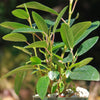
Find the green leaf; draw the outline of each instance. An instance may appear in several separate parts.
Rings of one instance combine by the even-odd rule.
[[[63,9],[59,14],[56,20],[55,24],[53,28],[53,33],[55,33],[57,27],[60,22],[61,19],[65,12],[68,7],[67,5],[64,9],[63,7]]]
[[[44,100],[44,98],[46,95],[49,83],[50,83],[50,81],[48,77],[49,76],[43,76],[45,77],[41,77],[38,81],[36,87],[37,92],[42,100],[43,98]]]
[[[62,93],[64,89],[64,85],[65,86],[63,82],[61,81],[59,84],[59,92]]]
[[[100,22],[98,21],[96,21],[92,23],[90,27],[86,30],[80,38],[76,41],[75,42],[74,44],[76,45],[80,42],[86,37],[94,30],[100,26]]]
[[[56,51],[55,50],[60,48],[64,46],[65,44],[62,42],[56,42],[58,43],[54,43],[53,46],[52,51]]]
[[[70,66],[70,68],[77,67],[75,68],[80,67],[81,67],[86,65],[92,61],[93,59],[94,58],[89,58],[91,57],[87,58],[81,61]]]
[[[54,82],[51,88],[51,93],[57,92],[56,91],[58,82]]]
[[[34,48],[32,47],[41,48],[46,48],[47,46],[46,41],[39,41],[35,42],[25,47],[26,48]]]
[[[32,53],[28,51],[28,50],[23,47],[15,46],[13,46],[13,47],[22,51],[30,55],[32,55]]]
[[[26,11],[21,9],[16,9],[12,11],[12,14],[17,17],[23,19],[28,19],[29,17]]]
[[[0,23],[0,26],[13,30],[19,28],[24,28],[22,27],[27,28],[31,28],[29,26],[19,23],[15,22],[11,22],[7,21],[7,22]]]
[[[16,42],[27,42],[27,40],[25,36],[19,33],[12,33],[8,34],[4,36],[3,37],[4,40]]]
[[[70,28],[67,24],[63,23],[61,27],[61,30],[60,31],[63,42],[66,44],[67,48],[71,48],[69,49],[73,48],[74,39],[73,34]]]
[[[12,33],[17,33],[15,32],[19,33],[18,32],[26,33],[30,33],[39,32],[43,32],[43,31],[38,29],[28,28],[24,27],[26,28],[22,27],[24,28],[19,28],[12,31]]]
[[[76,24],[71,27],[72,33],[73,31],[74,41],[76,41],[83,35],[86,30],[90,27],[91,23],[92,22],[89,21],[85,22],[81,22]]]
[[[82,43],[80,47],[79,47],[77,51],[77,55],[80,56],[87,52],[89,50],[95,45],[99,38],[98,36],[91,38]]]
[[[22,72],[27,70],[31,70],[35,68],[34,67],[33,65],[26,65],[19,67],[9,72],[0,78],[5,78],[14,74],[19,73],[17,72]]]
[[[57,79],[58,81],[59,77],[59,72],[57,71],[50,71],[49,73],[48,71],[48,76],[50,80],[54,80]]]
[[[71,79],[76,80],[81,80],[94,81],[99,81],[100,80],[99,76],[99,72],[93,67],[91,65],[88,65],[74,69],[70,76]]]
[[[48,34],[48,29],[47,25],[44,20],[38,13],[34,12],[32,12],[32,16],[38,28],[39,29],[43,31]]]
[[[17,6],[17,8],[24,8],[25,7],[24,4],[25,4],[27,8],[35,9],[44,11],[57,15],[59,14],[54,10],[40,3],[33,1],[32,2],[28,2]]]
[[[41,59],[38,57],[34,56],[30,58],[30,60],[32,63],[31,62],[32,65],[41,64]]]
[[[73,58],[72,53],[69,53],[68,56],[63,59],[64,64],[65,63],[70,62],[72,62]]]
[[[15,78],[15,82],[14,89],[17,95],[19,95],[19,92],[21,88],[23,80],[24,80],[26,72],[18,72]]]

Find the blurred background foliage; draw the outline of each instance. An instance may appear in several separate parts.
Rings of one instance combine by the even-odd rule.
[[[19,43],[14,43],[2,40],[2,36],[3,36],[11,31],[2,27],[0,27],[0,76],[17,67],[24,64],[25,61],[28,61],[29,57],[29,56],[16,49],[11,46],[15,45],[19,45]],[[19,19],[15,17],[11,14],[11,11],[15,9],[17,5],[27,2],[32,1],[36,1],[46,5],[54,9],[58,12],[66,5],[67,5],[69,0],[0,0],[0,23],[6,21],[12,21],[24,23],[28,23],[24,20]],[[100,12],[99,14],[100,6],[100,0],[78,0],[78,3],[74,12],[73,17],[75,17],[78,11],[79,13],[79,17],[75,22],[75,23],[81,21],[88,21],[88,20],[93,22],[94,21],[100,20]],[[93,49],[92,49],[84,56],[94,57],[94,59],[91,64],[96,67],[99,71],[100,73],[100,41],[98,41],[98,42]],[[26,76],[28,76],[25,81],[25,84],[23,84],[23,88],[24,87],[30,88],[33,92],[34,87],[31,86],[35,84],[35,82],[36,78],[33,79],[33,76],[30,75],[30,73]],[[36,10],[40,14],[45,18],[48,19],[55,20],[56,16],[49,14],[45,12],[40,12]],[[90,36],[99,35],[100,37],[100,34],[99,27],[98,29],[92,32],[87,38],[92,37]],[[4,82],[3,85],[0,79],[0,90],[4,89],[2,88],[7,88],[11,86],[6,86]],[[14,80],[13,79],[14,76],[7,79],[10,80],[10,83],[12,83],[11,87],[13,87]],[[57,36],[57,40],[55,41],[59,41],[60,40],[60,36]],[[66,16],[68,16],[66,12],[66,15],[65,14],[64,18],[68,18]],[[85,84],[87,83],[82,82]],[[9,82],[9,81],[6,82],[8,82],[7,85]],[[32,83],[32,85],[29,84]],[[23,43],[22,45],[24,45]],[[83,55],[82,57],[84,57]],[[33,81],[34,79],[34,83]]]

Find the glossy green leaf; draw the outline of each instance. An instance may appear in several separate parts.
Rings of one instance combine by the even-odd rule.
[[[54,43],[53,46],[52,51],[56,51],[55,50],[60,48],[64,46],[65,44],[62,42],[56,42],[58,43]]]
[[[66,63],[68,62],[72,62],[73,58],[72,54],[70,53],[69,52],[68,56],[63,59],[63,62]]]
[[[31,28],[29,26],[19,23],[15,22],[11,22],[7,21],[7,22],[0,23],[0,26],[13,30],[19,28],[24,28],[22,27],[27,28]]]
[[[95,68],[90,65],[88,65],[74,69],[70,76],[71,79],[76,80],[81,80],[94,81],[99,81],[100,80],[99,73]]]
[[[60,31],[63,42],[66,44],[67,48],[71,48],[69,49],[73,48],[74,39],[73,34],[70,28],[67,24],[63,23],[61,27],[61,30]]]
[[[30,70],[34,69],[34,66],[32,65],[26,65],[16,68],[13,70],[9,72],[0,78],[5,78],[14,74],[15,74],[19,72],[24,72],[22,71]]]
[[[39,41],[35,42],[25,47],[26,48],[34,48],[32,47],[41,48],[46,48],[47,46],[46,41]]]
[[[59,92],[62,93],[64,89],[64,85],[65,86],[63,82],[60,82],[59,85]]]
[[[39,29],[43,31],[48,34],[48,29],[47,25],[44,20],[38,13],[34,12],[32,12],[32,16],[38,28]]]
[[[89,21],[87,22],[81,22],[76,24],[71,27],[72,33],[73,31],[74,41],[77,41],[84,33],[91,25],[91,22]]]
[[[59,72],[57,71],[51,71],[49,72],[48,73],[48,78],[49,76],[50,80],[54,80],[57,79],[58,81],[59,77]]]
[[[91,24],[91,25],[83,34],[77,41],[75,41],[74,45],[76,45],[80,42],[86,37],[94,30],[98,28],[100,26],[100,22],[98,21],[96,21]]]
[[[41,64],[41,59],[38,57],[34,56],[30,58],[31,63],[32,65]]]
[[[17,17],[23,19],[28,19],[29,17],[26,11],[22,9],[16,9],[12,11],[12,14]]]
[[[19,95],[20,90],[24,79],[25,77],[26,72],[18,72],[15,78],[15,80],[14,89],[17,95]]]
[[[67,5],[64,9],[63,7],[63,11],[62,9],[58,16],[55,22],[55,24],[53,28],[53,33],[55,33],[56,29],[59,24],[61,19],[65,12],[68,7]]]
[[[51,88],[51,93],[57,92],[56,91],[58,82],[54,82]]]
[[[27,41],[26,37],[22,34],[18,33],[11,33],[9,34],[8,34],[4,36],[3,37],[4,40],[16,42],[27,42]]]
[[[24,4],[25,4],[27,8],[35,9],[44,11],[57,15],[59,14],[54,10],[40,3],[33,1],[32,2],[28,2],[17,6],[17,8],[24,8],[25,7]]]
[[[13,47],[22,51],[30,55],[32,55],[32,53],[28,51],[28,50],[23,47],[15,46],[13,46]]]
[[[85,53],[89,50],[95,45],[99,38],[98,36],[91,38],[82,43],[80,47],[79,47],[77,51],[77,55],[79,56]]]
[[[42,30],[31,28],[19,28],[14,30],[13,29],[12,33],[17,33],[15,32],[19,33],[17,32],[28,33],[40,32],[44,32]]]
[[[92,61],[93,59],[94,58],[89,58],[91,57],[87,58],[81,61],[70,66],[70,68],[77,67],[75,68],[80,67],[81,67],[86,65]]]
[[[42,100],[43,98],[44,100],[44,98],[46,95],[49,83],[50,83],[50,81],[48,77],[49,76],[44,76],[40,78],[37,83],[36,88],[37,92]]]

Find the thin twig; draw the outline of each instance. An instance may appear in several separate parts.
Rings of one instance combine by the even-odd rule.
[[[72,9],[72,14],[74,11],[78,0],[75,0],[75,2]]]

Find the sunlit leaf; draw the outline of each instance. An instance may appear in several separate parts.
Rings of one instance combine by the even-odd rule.
[[[13,46],[13,47],[22,51],[30,55],[32,55],[32,53],[28,51],[28,50],[23,47],[15,46]]]
[[[17,17],[23,19],[28,19],[29,16],[28,15],[26,11],[22,9],[16,9],[12,11],[12,14]]]
[[[100,26],[100,22],[98,21],[96,21],[91,24],[91,25],[83,34],[77,41],[75,41],[74,45],[76,45],[80,42],[85,38],[87,37],[85,36],[87,36],[94,30]]]
[[[38,13],[34,12],[32,12],[32,16],[38,28],[39,29],[43,31],[48,34],[48,29],[47,25],[44,20]]]
[[[17,6],[17,8],[25,8],[24,4],[25,4],[27,8],[35,9],[44,11],[52,13],[56,15],[58,15],[58,13],[54,10],[40,3],[33,1],[32,2],[28,2]]]
[[[19,28],[24,28],[22,27],[27,28],[31,28],[29,26],[19,23],[15,22],[11,22],[7,21],[7,22],[0,23],[0,26],[13,30]]]
[[[81,22],[76,24],[71,27],[72,33],[73,31],[74,41],[77,41],[84,33],[91,25],[91,22],[89,21],[87,22]]]
[[[22,34],[18,33],[11,33],[9,34],[8,34],[4,36],[3,37],[4,40],[16,42],[27,42],[27,41],[26,37]]]
[[[47,46],[46,41],[39,41],[35,42],[25,47],[26,48],[34,48],[32,47],[41,48],[46,48]]]
[[[44,32],[42,30],[31,28],[26,28],[22,27],[24,28],[19,28],[12,31],[12,33],[17,33],[15,32],[19,33],[17,32],[28,33],[32,33],[36,32],[34,33],[39,32]]]
[[[69,49],[73,48],[74,39],[73,34],[70,28],[67,24],[63,23],[61,27],[61,30],[60,31],[63,42],[66,44],[67,48],[71,48]]]

